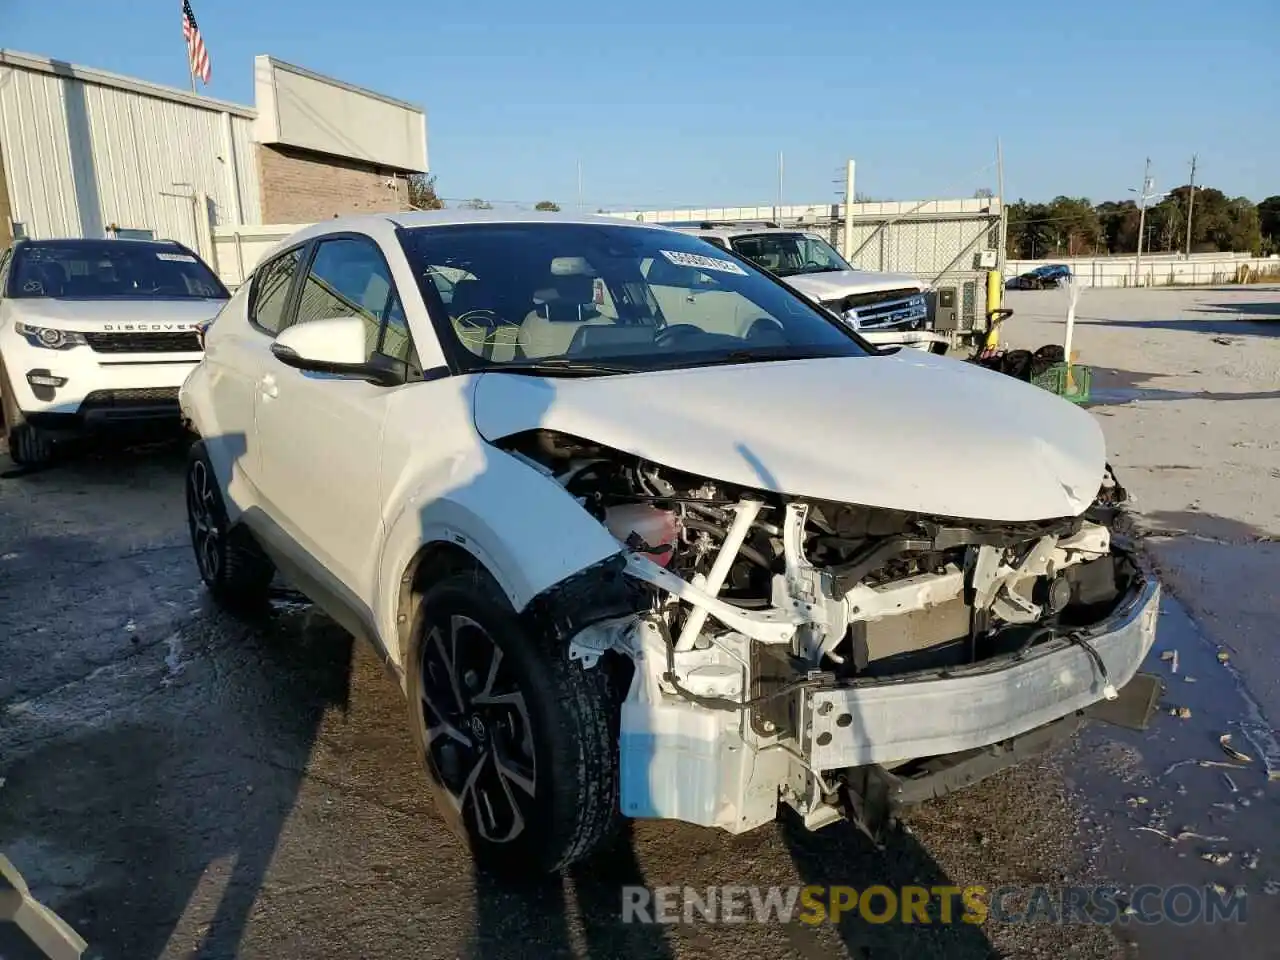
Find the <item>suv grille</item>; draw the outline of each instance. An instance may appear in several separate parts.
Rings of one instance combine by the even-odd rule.
[[[199,340],[195,331],[174,331],[170,332],[116,333],[86,332],[84,336],[91,349],[101,353],[174,353],[179,352],[196,353],[201,352]]]
[[[110,389],[92,391],[85,398],[81,406],[90,407],[116,407],[155,404],[178,403],[179,387],[170,387]]]

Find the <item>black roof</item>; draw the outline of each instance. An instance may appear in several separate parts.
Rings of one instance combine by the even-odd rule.
[[[53,246],[75,249],[79,248],[88,249],[99,248],[104,245],[126,244],[175,247],[183,246],[177,241],[170,239],[149,240],[139,239],[81,238],[52,238],[38,239],[24,238],[17,241],[17,244],[30,247]]]

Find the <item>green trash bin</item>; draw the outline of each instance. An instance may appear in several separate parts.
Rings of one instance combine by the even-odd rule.
[[[1031,382],[1035,385],[1051,392],[1071,402],[1080,404],[1088,402],[1090,394],[1091,378],[1091,371],[1089,367],[1078,364],[1070,364],[1063,362],[1055,364],[1040,374],[1033,377]]]

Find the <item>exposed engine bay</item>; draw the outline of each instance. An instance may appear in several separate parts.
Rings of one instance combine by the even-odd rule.
[[[627,815],[676,817],[740,832],[771,818],[779,797],[798,809],[812,827],[842,815],[838,779],[851,769],[874,763],[889,769],[922,759],[923,754],[893,752],[907,744],[977,747],[984,734],[948,739],[947,729],[964,726],[941,717],[929,735],[876,737],[876,717],[890,731],[905,729],[901,715],[870,713],[909,686],[935,698],[945,688],[929,681],[976,683],[999,665],[1030,663],[1044,651],[1071,658],[1071,684],[1045,680],[1054,691],[1093,701],[1113,698],[1132,672],[1116,678],[1088,633],[1114,616],[1145,585],[1138,566],[1110,531],[1123,491],[1108,468],[1094,505],[1082,515],[1020,524],[961,520],[749,490],[679,472],[578,438],[542,430],[510,436],[500,445],[556,480],[626,548],[627,571],[647,600],[634,618],[598,624],[575,639],[571,653],[589,666],[609,651],[626,656],[636,668],[622,712],[622,804]],[[1017,715],[990,727],[993,744],[1002,729],[1030,729]],[[1033,707],[1003,706],[1003,691],[984,702],[1003,715]],[[951,703],[945,708],[962,714],[974,704]]]

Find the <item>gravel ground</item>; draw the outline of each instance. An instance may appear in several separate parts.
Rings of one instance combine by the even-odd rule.
[[[82,932],[97,958],[580,957],[1042,957],[1183,956],[1218,949],[1239,957],[1272,955],[1278,897],[1252,896],[1277,869],[1276,791],[1257,770],[1232,773],[1239,793],[1228,795],[1218,770],[1186,765],[1161,778],[1166,765],[1187,758],[1225,759],[1216,744],[1218,728],[1244,717],[1250,689],[1273,718],[1263,594],[1241,594],[1242,575],[1209,574],[1263,562],[1247,553],[1267,545],[1203,538],[1203,527],[1149,541],[1170,588],[1159,642],[1180,652],[1193,719],[1162,717],[1147,735],[1093,726],[1074,748],[929,805],[909,818],[909,831],[878,852],[843,824],[807,835],[783,823],[738,838],[679,824],[637,823],[608,854],[559,878],[512,890],[473,876],[468,858],[431,809],[397,689],[372,656],[301,600],[282,591],[269,617],[235,620],[209,606],[189,556],[181,492],[182,450],[160,445],[119,451],[88,449],[52,470],[0,479],[0,846],[42,898]],[[1249,923],[1195,928],[1034,924],[934,925],[871,924],[847,918],[838,925],[681,924],[656,928],[620,922],[621,887],[628,885],[792,884],[1067,884],[1097,880],[1248,884]],[[1230,446],[1232,439],[1271,443],[1262,410],[1279,417],[1278,404],[1126,396],[1098,408],[1124,482],[1136,491],[1144,526],[1181,511],[1276,531],[1277,496],[1265,516],[1242,496],[1269,481],[1266,448]],[[1208,334],[1142,325],[1157,296],[1226,303],[1234,292],[1150,293],[1085,297],[1081,316],[1135,316],[1133,327],[1083,321],[1077,340],[1085,361],[1144,372],[1134,383],[1117,374],[1112,389],[1200,390],[1189,368],[1222,370],[1210,391],[1261,393],[1280,356],[1258,333],[1239,334],[1263,345],[1220,346]],[[1056,301],[1051,293],[1014,295],[1010,334],[1038,344],[1051,338]],[[1130,828],[1160,823],[1171,835],[1185,824],[1233,836],[1225,869],[1200,860],[1194,840],[1173,844]],[[1170,418],[1181,403],[1215,428],[1190,431]],[[1214,644],[1230,640],[1243,680],[1216,661]],[[10,936],[0,927],[0,958],[21,957]],[[1194,470],[1143,469],[1141,465],[1203,464]],[[1252,644],[1244,643],[1241,623],[1256,623]],[[1257,870],[1242,864],[1257,849]]]

